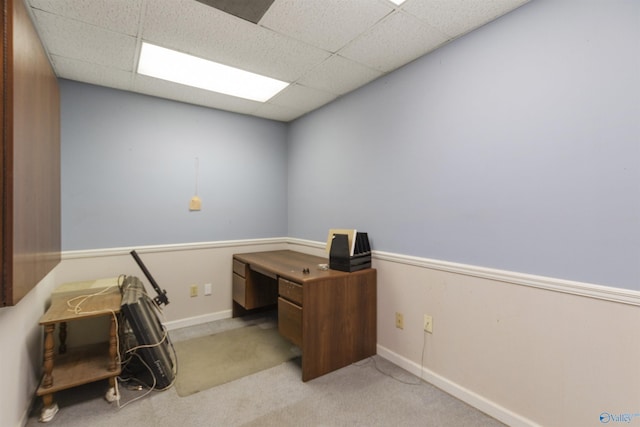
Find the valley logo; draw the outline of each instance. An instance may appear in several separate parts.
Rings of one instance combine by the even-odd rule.
[[[613,423],[631,423],[635,417],[640,417],[640,413],[623,413],[615,414],[607,412],[602,412],[599,416],[600,422],[604,424]]]

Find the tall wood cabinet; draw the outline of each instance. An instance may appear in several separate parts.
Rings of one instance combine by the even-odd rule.
[[[1,80],[2,101],[0,108],[2,120],[0,156],[1,173],[0,198],[2,209],[0,217],[0,307],[14,305],[21,299],[59,263],[61,246],[60,199],[60,110],[59,91],[57,79],[28,13],[23,0],[2,0],[2,42],[0,46],[2,59]]]

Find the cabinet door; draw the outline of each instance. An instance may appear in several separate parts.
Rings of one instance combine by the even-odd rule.
[[[57,79],[49,62],[22,0],[3,0],[2,19],[2,48],[1,87],[3,103],[1,110],[2,120],[0,159],[2,170],[1,175],[0,196],[2,208],[0,214],[1,229],[0,234],[0,307],[16,304],[56,266],[60,260],[60,105]]]

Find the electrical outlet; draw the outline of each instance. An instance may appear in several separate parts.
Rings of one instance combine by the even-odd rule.
[[[204,295],[207,296],[212,294],[212,285],[211,283],[207,283],[205,284],[204,285]]]
[[[424,314],[424,323],[423,328],[424,326],[424,331],[429,333],[433,333],[433,319],[431,315]]]
[[[404,327],[404,323],[403,314],[398,312],[396,312],[395,317],[395,322],[396,328],[403,329]]]
[[[193,297],[197,297],[198,295],[198,285],[191,285],[190,288],[190,296]]]

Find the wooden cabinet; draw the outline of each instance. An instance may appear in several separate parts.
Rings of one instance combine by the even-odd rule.
[[[0,307],[14,305],[21,299],[55,267],[60,260],[61,241],[60,204],[60,108],[58,82],[22,0],[2,0],[2,42],[0,46],[3,64],[0,68],[2,99],[0,110],[2,121],[0,156],[1,173],[0,200],[2,207],[0,214]]]
[[[302,349],[302,380],[307,381],[365,358],[376,354],[377,335],[376,318],[377,297],[376,270],[371,268],[351,273],[318,268],[327,263],[326,259],[292,251],[270,251],[234,255],[234,306],[244,301],[257,301],[250,295],[255,291],[262,293],[261,285],[272,287],[277,283],[277,295],[262,294],[261,305],[278,304],[278,327],[280,334]]]

